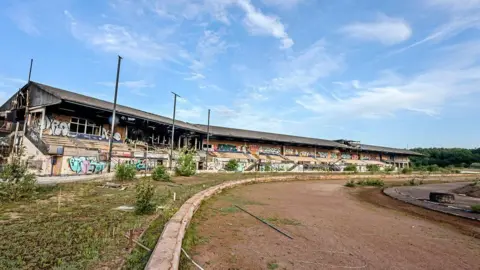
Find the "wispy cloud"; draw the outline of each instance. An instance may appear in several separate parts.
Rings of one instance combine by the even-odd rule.
[[[153,88],[154,88],[155,84],[147,82],[148,81],[142,80],[137,80],[135,81],[127,81],[119,82],[119,88],[123,88],[124,87],[129,89],[130,93],[134,94],[138,96],[142,96],[145,97],[149,95],[143,91],[146,89]],[[97,84],[102,85],[108,87],[112,87],[112,89],[115,85],[115,83],[113,82],[97,82]]]
[[[294,7],[302,2],[306,1],[304,0],[262,0],[262,2],[266,5],[270,6],[274,6],[279,7],[285,9],[289,9]]]
[[[408,23],[404,19],[389,17],[381,13],[376,20],[368,22],[357,22],[344,26],[340,31],[350,37],[356,39],[368,41],[377,41],[387,45],[391,45],[399,43],[409,39],[412,33],[412,31]]]
[[[468,29],[476,27],[480,27],[480,18],[477,14],[476,16],[456,17],[452,19],[448,22],[440,26],[427,36],[420,40],[413,43],[409,45],[394,51],[389,54],[395,54],[400,53],[428,42],[439,42],[450,38],[455,36]]]
[[[190,77],[183,78],[185,79],[183,80],[188,80],[193,81],[205,79],[205,76],[203,74],[197,73],[193,72],[195,73],[192,73]]]
[[[284,26],[281,22],[279,18],[275,16],[263,14],[260,10],[253,6],[249,0],[237,0],[237,4],[244,10],[245,14],[244,23],[248,30],[252,35],[269,35],[275,37],[281,41],[281,48],[284,49],[290,48],[294,43],[287,33]]]
[[[379,118],[388,117],[405,110],[414,111],[432,116],[438,115],[447,101],[463,98],[474,92],[480,92],[477,87],[480,82],[480,67],[474,59],[467,63],[464,59],[463,49],[475,49],[473,43],[468,46],[458,46],[455,51],[453,47],[442,51],[443,54],[449,51],[450,55],[446,56],[442,66],[435,65],[431,68],[412,76],[394,75],[391,71],[374,81],[355,84],[359,88],[348,96],[340,99],[334,97],[329,93],[314,92],[303,95],[296,99],[297,104],[326,118],[343,118],[348,119],[361,117],[368,118]],[[480,50],[476,49],[479,54],[468,56],[477,58],[480,54]]]
[[[20,3],[15,3],[7,9],[7,13],[9,18],[16,24],[18,28],[29,35],[33,36],[37,36],[41,34],[41,33],[38,27],[38,22],[34,20],[36,12],[32,12],[32,7],[26,3]]]
[[[480,9],[480,0],[425,0],[425,3],[430,6],[444,9],[450,12],[463,11],[470,11],[476,9]]]

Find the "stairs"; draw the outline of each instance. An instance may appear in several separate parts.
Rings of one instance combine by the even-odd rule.
[[[252,171],[255,167],[256,163],[253,163],[249,165],[245,170],[246,171]]]

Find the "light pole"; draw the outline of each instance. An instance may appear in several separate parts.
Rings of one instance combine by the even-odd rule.
[[[114,97],[113,110],[111,124],[111,132],[109,138],[109,151],[108,155],[107,172],[110,173],[111,171],[112,150],[113,139],[115,123],[116,109],[117,99],[118,87],[119,83],[120,69],[122,57],[118,56],[117,72],[116,76],[116,80]]]
[[[208,109],[208,113],[207,128],[207,143],[206,160],[206,168],[208,171],[208,161],[209,147],[209,143],[210,131],[209,133],[210,125],[210,109]]]
[[[175,123],[176,105],[177,97],[181,97],[179,95],[172,91],[172,93],[174,96],[174,106],[173,111],[172,126],[172,130],[171,143],[170,148],[171,146],[170,153],[170,162],[169,167],[171,171],[172,169],[173,152],[174,140]]]

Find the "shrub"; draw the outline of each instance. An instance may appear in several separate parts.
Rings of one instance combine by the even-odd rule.
[[[415,178],[409,180],[403,185],[412,186],[416,186],[421,185],[423,184],[423,180],[421,180],[418,182],[415,181]]]
[[[355,185],[356,185],[354,180],[350,180],[344,185],[347,187],[355,187]]]
[[[383,187],[384,185],[384,184],[383,180],[376,179],[372,179],[368,178],[368,179],[356,181],[358,182],[356,184],[360,186],[376,186]]]
[[[347,165],[344,169],[344,171],[348,171],[357,172],[357,166],[355,165]]]
[[[273,171],[272,170],[272,166],[270,162],[266,163],[265,162],[264,171],[267,172]]]
[[[413,170],[410,168],[403,168],[401,172],[403,174],[411,174]]]
[[[137,183],[136,188],[136,192],[135,213],[138,214],[147,214],[151,213],[155,210],[155,206],[152,201],[155,192],[154,187],[150,180],[147,178],[143,178]]]
[[[393,166],[389,166],[385,168],[385,172],[389,173],[395,171],[395,167]]]
[[[238,161],[235,159],[230,159],[225,166],[225,170],[228,171],[237,171],[238,169],[238,165],[239,167]]]
[[[176,174],[182,176],[191,176],[195,174],[196,172],[196,166],[194,158],[194,152],[189,150],[184,149],[180,155],[177,161],[177,165],[175,169],[176,170]]]
[[[165,167],[163,165],[159,165],[152,171],[152,175],[151,176],[153,180],[158,181],[170,181],[170,176],[167,171]]]
[[[475,213],[480,213],[480,204],[475,205],[471,206],[471,210]]]
[[[133,180],[135,177],[136,173],[136,169],[134,165],[128,164],[120,164],[116,166],[115,173],[115,179],[121,181]]]
[[[4,166],[3,170],[0,174],[0,179],[3,179],[0,182],[0,201],[17,201],[23,199],[29,199],[35,194],[36,186],[36,176],[32,173],[28,173],[28,167],[26,162],[22,160],[23,150],[22,149],[12,157],[12,162]]]
[[[440,167],[438,165],[434,164],[435,165],[430,165],[427,167],[427,171],[432,172],[436,172],[440,171]]]
[[[371,165],[367,165],[366,167],[369,172],[378,172],[380,171],[380,167],[378,165],[370,164]]]

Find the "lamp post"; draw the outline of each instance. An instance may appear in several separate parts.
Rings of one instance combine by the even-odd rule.
[[[173,151],[174,141],[175,123],[176,105],[177,97],[181,97],[179,95],[174,92],[171,93],[174,95],[174,106],[173,111],[172,130],[171,143],[170,148],[171,146],[170,153],[170,162],[169,167],[171,171],[172,169]]]
[[[111,171],[112,150],[113,138],[114,134],[115,122],[116,111],[117,97],[119,81],[120,69],[122,57],[118,56],[117,72],[116,76],[116,80],[114,97],[113,110],[111,124],[111,130],[109,138],[109,150],[108,155],[107,172],[110,173]]]

